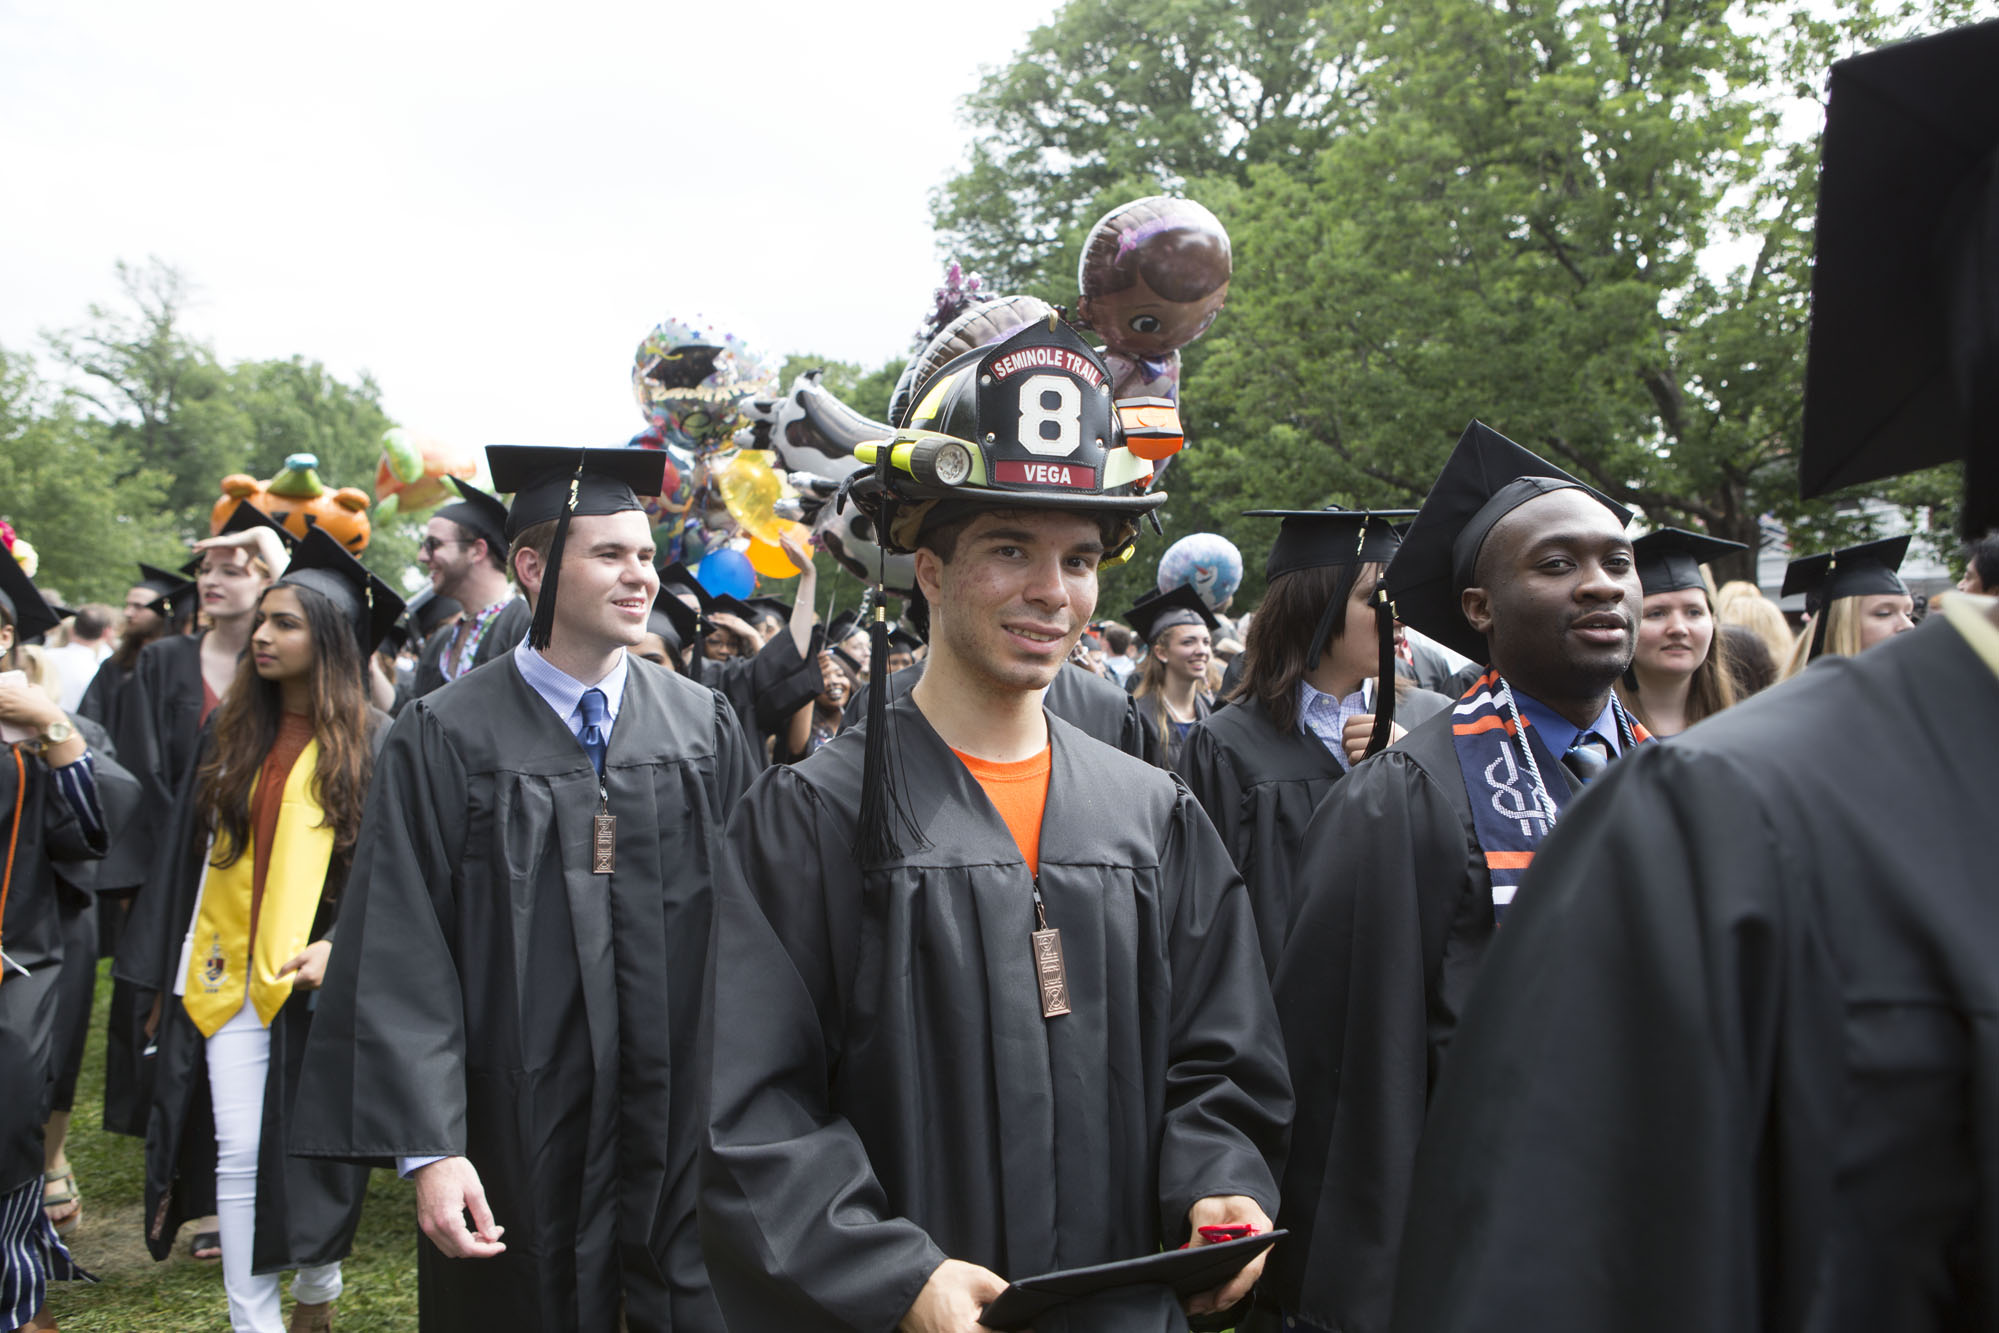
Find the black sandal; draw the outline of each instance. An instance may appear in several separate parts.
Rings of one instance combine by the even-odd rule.
[[[219,1231],[205,1231],[194,1234],[189,1243],[189,1254],[192,1259],[202,1262],[215,1262],[220,1260],[222,1256],[221,1241]]]

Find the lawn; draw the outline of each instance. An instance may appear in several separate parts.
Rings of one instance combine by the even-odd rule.
[[[65,1333],[227,1333],[228,1319],[219,1263],[197,1263],[187,1256],[185,1230],[170,1261],[155,1264],[145,1246],[143,1228],[143,1143],[100,1129],[104,1063],[104,1016],[108,1008],[108,964],[101,967],[90,1042],[80,1082],[69,1150],[84,1202],[84,1221],[69,1243],[78,1262],[100,1279],[99,1284],[58,1284],[51,1287],[50,1308]],[[352,1255],[345,1263],[345,1290],[336,1313],[336,1327],[380,1333],[412,1333],[418,1328],[413,1188],[387,1172],[375,1172]]]

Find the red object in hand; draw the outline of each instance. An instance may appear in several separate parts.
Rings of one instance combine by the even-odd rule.
[[[1257,1228],[1248,1222],[1239,1224],[1207,1225],[1197,1228],[1198,1234],[1205,1243],[1214,1244],[1241,1239],[1256,1233]],[[1181,1248],[1188,1248],[1191,1242]]]

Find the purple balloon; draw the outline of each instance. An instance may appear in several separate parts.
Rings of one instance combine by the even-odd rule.
[[[756,581],[755,572],[748,559],[742,552],[729,548],[721,548],[703,557],[696,571],[697,580],[707,591],[716,596],[730,596],[744,599],[753,593]]]

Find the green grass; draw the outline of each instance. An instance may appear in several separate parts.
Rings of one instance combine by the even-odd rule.
[[[101,966],[89,1045],[78,1089],[68,1149],[84,1203],[84,1220],[69,1245],[78,1262],[101,1280],[98,1284],[56,1284],[51,1287],[50,1310],[66,1333],[226,1333],[228,1322],[219,1262],[198,1263],[187,1257],[188,1230],[184,1228],[171,1260],[155,1264],[145,1247],[143,1228],[144,1151],[142,1142],[101,1130],[106,1015],[110,990],[107,964]],[[390,1172],[374,1172],[353,1251],[344,1266],[345,1291],[336,1310],[336,1328],[374,1333],[413,1333],[417,1329],[416,1230],[413,1188]]]

